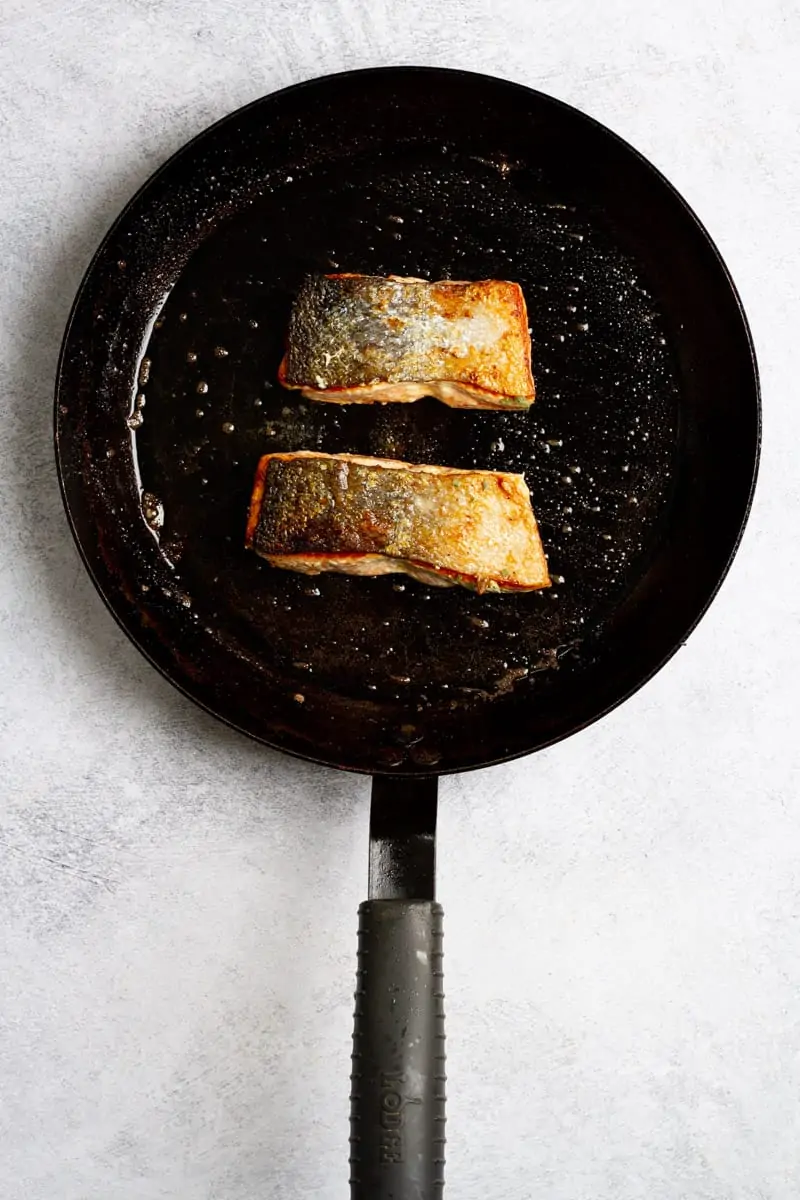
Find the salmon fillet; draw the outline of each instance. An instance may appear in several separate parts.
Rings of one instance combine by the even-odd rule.
[[[530,340],[525,299],[518,283],[495,280],[474,282],[444,281],[432,283],[417,279],[341,274],[309,277],[304,281],[292,308],[286,353],[278,371],[280,383],[314,400],[342,403],[409,402],[431,394],[451,407],[507,410],[528,408],[534,399]]]
[[[550,585],[547,565],[525,480],[518,474],[419,465],[355,455],[304,452],[267,454],[258,463],[244,543],[275,566],[311,574],[329,571],[366,575],[400,572],[437,586],[461,585],[479,592],[536,590]]]

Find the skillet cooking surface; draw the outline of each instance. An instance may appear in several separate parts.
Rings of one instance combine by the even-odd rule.
[[[173,682],[225,720],[273,745],[336,765],[366,770],[441,771],[479,765],[535,749],[594,719],[644,681],[685,637],[715,591],[739,538],[752,487],[758,446],[758,395],[749,335],[734,289],[708,237],[670,186],[628,146],[576,111],[515,85],[455,72],[393,69],[335,76],[268,97],[212,128],[175,157],[135,198],[101,248],[79,295],[63,350],[57,401],[58,451],[65,497],[79,545],[102,593],[127,632]],[[305,448],[525,472],[555,582],[548,592],[493,597],[428,587],[399,575],[370,579],[279,572],[243,549],[244,522],[256,461],[263,452]],[[429,398],[412,405],[335,406],[308,402],[275,382],[291,299],[305,272],[334,270],[456,279],[509,278],[521,283],[528,303],[538,400],[528,413],[458,413]]]

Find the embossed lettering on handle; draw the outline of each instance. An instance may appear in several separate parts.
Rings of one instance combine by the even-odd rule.
[[[400,1073],[392,1074],[384,1073],[381,1082],[381,1113],[380,1122],[382,1130],[381,1144],[381,1163],[386,1165],[391,1164],[401,1164],[404,1160],[402,1131],[404,1119],[403,1112],[404,1100],[400,1089],[405,1082],[405,1076]]]

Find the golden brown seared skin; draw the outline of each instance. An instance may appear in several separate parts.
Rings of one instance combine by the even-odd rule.
[[[440,586],[462,585],[477,591],[528,591],[550,586],[548,568],[523,475],[412,464],[347,454],[332,455],[303,451],[263,456],[258,464],[246,533],[246,545],[278,567],[314,574],[327,570],[366,575],[401,572]]]
[[[313,399],[340,403],[407,402],[432,394],[451,407],[511,410],[528,408],[535,398],[526,302],[519,284],[502,280],[428,282],[416,279],[339,274],[307,277],[296,297],[291,314],[286,354],[279,368],[279,382]]]

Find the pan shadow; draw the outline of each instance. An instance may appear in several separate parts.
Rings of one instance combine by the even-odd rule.
[[[20,563],[21,587],[30,589],[31,625],[40,624],[40,651],[61,660],[70,664],[68,675],[103,679],[103,694],[114,693],[123,711],[133,703],[142,726],[173,729],[187,752],[181,770],[191,771],[195,753],[213,760],[215,775],[234,782],[220,802],[223,814],[234,790],[251,806],[270,805],[271,783],[292,799],[280,801],[281,833],[289,849],[278,889],[264,884],[264,901],[286,906],[279,919],[264,923],[262,936],[242,942],[241,961],[234,966],[239,978],[247,981],[253,951],[262,958],[261,970],[273,982],[259,994],[252,978],[243,984],[241,1008],[246,1015],[238,1033],[234,1012],[224,1053],[248,1065],[247,1110],[235,1113],[240,1133],[233,1146],[246,1147],[244,1161],[227,1162],[227,1169],[240,1175],[241,1197],[266,1184],[276,1168],[288,1178],[294,1153],[301,1141],[297,1118],[303,1118],[316,1086],[314,1056],[306,1045],[297,1068],[298,1044],[315,1037],[325,1038],[326,1021],[341,1032],[344,1003],[349,1011],[355,963],[341,961],[334,925],[341,919],[335,893],[319,926],[310,919],[315,905],[304,895],[309,877],[318,877],[317,889],[342,887],[342,875],[332,860],[350,841],[362,806],[365,841],[368,782],[290,759],[253,742],[216,720],[175,690],[140,654],[109,616],[79,558],[64,513],[53,460],[52,392],[61,340],[74,296],[89,260],[117,213],[153,168],[140,163],[114,179],[63,242],[45,270],[30,271],[25,317],[9,367],[12,412],[7,431],[9,469],[4,484],[8,505],[8,533]],[[347,1041],[337,1060],[334,1094],[347,1097]],[[307,963],[320,963],[315,993],[309,997]],[[346,1125],[341,1130],[341,1171],[346,1179]],[[353,916],[344,936],[355,935],[355,919],[349,897],[341,899]],[[145,1140],[138,1151],[153,1162],[155,1147]],[[268,1043],[265,1059],[258,1057],[259,1029]],[[305,855],[302,874],[294,869],[293,854]],[[178,1149],[171,1169],[179,1170]],[[71,703],[66,687],[61,702]]]

